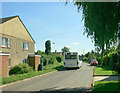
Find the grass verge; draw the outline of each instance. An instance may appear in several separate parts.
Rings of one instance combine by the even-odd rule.
[[[112,92],[110,91],[118,92],[119,91],[120,92],[119,88],[120,86],[120,82],[118,81],[97,81],[96,80],[95,85],[93,89],[93,92],[98,91],[102,91],[100,92],[105,91],[109,91]]]
[[[118,75],[118,72],[113,70],[110,69],[112,68],[106,67],[95,67],[94,70],[95,71],[94,75]]]
[[[55,64],[51,64],[43,67],[43,71],[37,71],[29,72],[24,74],[12,75],[8,77],[2,78],[2,84],[5,84],[14,82],[28,78],[33,77],[35,76],[44,74],[49,72],[62,70],[64,68],[63,63],[57,63]]]

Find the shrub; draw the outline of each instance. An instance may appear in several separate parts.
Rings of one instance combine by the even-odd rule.
[[[20,64],[14,66],[14,68],[13,66],[9,72],[10,76],[12,74],[20,74],[27,73],[33,71],[33,68],[31,67],[29,67],[29,65],[25,63],[22,64],[21,62]]]
[[[96,60],[97,58],[98,63],[99,67],[101,63],[101,57],[97,57]]]
[[[103,57],[103,66],[108,66],[114,70],[118,70],[120,73],[120,51],[116,51],[118,52],[113,52],[108,54],[108,55]],[[100,61],[100,58],[97,58],[99,64]]]
[[[56,57],[56,55],[52,54],[50,55],[42,55],[41,59],[41,63],[43,63],[43,66],[50,64],[53,64],[57,62]]]
[[[63,60],[63,56],[61,55],[56,55],[56,58],[57,62],[62,62]]]

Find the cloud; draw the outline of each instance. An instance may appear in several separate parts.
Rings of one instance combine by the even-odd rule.
[[[81,43],[77,42],[74,42],[71,44],[75,45],[79,45]]]

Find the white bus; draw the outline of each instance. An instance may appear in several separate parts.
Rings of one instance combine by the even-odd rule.
[[[78,52],[65,52],[64,55],[64,67],[67,68],[80,68],[82,63],[83,62],[79,60],[79,57]]]

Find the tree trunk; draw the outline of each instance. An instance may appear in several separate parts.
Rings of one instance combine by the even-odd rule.
[[[104,43],[102,46],[101,58],[101,62],[100,66],[104,65],[103,64],[103,60],[104,52]]]

